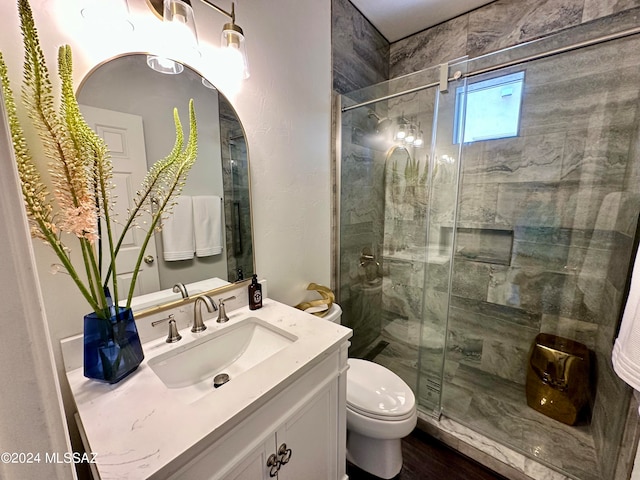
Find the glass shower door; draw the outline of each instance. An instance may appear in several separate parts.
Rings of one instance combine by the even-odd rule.
[[[613,372],[610,360],[640,208],[638,136],[640,59],[620,53],[639,50],[640,40],[637,35],[468,77],[461,157],[462,165],[448,319],[442,403],[444,415],[572,477],[583,480],[612,479],[630,391]],[[530,348],[540,332],[580,342],[591,350],[594,364],[591,401],[575,425],[566,425],[528,406],[526,390]],[[487,93],[482,124],[474,124],[472,96]],[[491,136],[484,128],[489,124],[499,125],[502,133],[509,131],[508,118],[517,121],[509,134]],[[482,68],[493,60],[489,57],[469,61],[469,72]],[[499,102],[515,104],[517,115],[495,107]],[[526,56],[528,45],[507,53]]]
[[[455,241],[458,233],[455,227],[458,213],[458,189],[461,166],[461,146],[454,138],[461,126],[460,119],[464,117],[464,110],[457,102],[467,83],[461,78],[433,88],[434,108],[434,118],[429,159],[428,197],[426,204],[426,233],[423,287],[420,297],[422,301],[418,389],[419,406],[421,410],[438,417],[441,411],[442,397],[442,381],[446,374],[444,356],[452,283],[452,263]],[[452,65],[448,69],[448,78],[459,77],[466,69],[466,60]]]
[[[444,237],[432,252],[428,249],[430,203],[433,199],[431,189],[445,190],[458,175],[451,173],[452,165],[437,166],[438,181],[431,181],[434,170],[433,138],[435,115],[438,99],[438,87],[432,86],[396,96],[395,93],[438,82],[440,68],[431,68],[422,72],[351,93],[342,97],[343,107],[361,102],[365,105],[343,111],[340,173],[340,216],[339,281],[338,300],[344,309],[343,323],[354,329],[350,356],[370,359],[390,369],[412,387],[422,410],[439,411],[439,379],[443,363],[444,325],[435,325],[425,334],[423,317],[426,311],[446,320],[446,312],[435,302],[442,301],[443,293],[437,288],[425,291],[425,276],[439,274],[443,267],[442,257],[446,255],[447,244]],[[449,209],[456,204],[443,200],[437,204]],[[429,374],[419,376],[420,368]],[[455,191],[447,198],[455,200]],[[441,210],[436,214],[449,217]]]

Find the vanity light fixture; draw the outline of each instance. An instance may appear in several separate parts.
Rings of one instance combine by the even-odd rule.
[[[424,144],[423,135],[421,131],[420,131],[413,142],[413,146],[416,147],[422,147]]]
[[[173,27],[172,37],[177,36],[181,38],[171,38],[172,42],[178,41],[182,43],[197,48],[198,42],[194,15],[190,0],[147,0],[150,6],[165,22]],[[227,68],[237,69],[243,79],[248,79],[249,71],[243,30],[235,22],[235,4],[231,2],[231,11],[227,12],[208,0],[199,0],[211,8],[232,20],[223,26],[221,41],[222,51]],[[156,70],[155,66],[148,62],[150,67]]]
[[[413,124],[411,124],[408,129],[405,137],[403,141],[407,144],[413,144],[416,137],[415,128]]]
[[[395,140],[406,146],[410,146],[418,148],[422,147],[424,144],[424,135],[419,122],[416,124],[414,119],[409,120],[402,114],[397,121],[399,125],[395,135]]]
[[[413,146],[416,147],[422,147],[424,144],[423,132],[420,129],[420,123],[418,123],[416,136],[413,142]]]
[[[397,132],[396,133],[396,139],[400,140],[404,140],[407,135],[407,131],[408,125],[404,124],[406,123],[401,123],[398,128]]]

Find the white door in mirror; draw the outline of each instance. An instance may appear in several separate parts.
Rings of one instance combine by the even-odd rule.
[[[115,218],[125,220],[128,216],[128,210],[135,206],[131,203],[135,197],[136,189],[140,186],[147,172],[147,164],[142,117],[135,115],[88,106],[79,105],[86,121],[106,143],[109,149],[113,166],[113,181],[115,188],[112,192]],[[131,277],[146,233],[141,229],[132,228],[128,231],[117,258],[118,284],[122,296],[126,296],[130,286]],[[146,249],[145,262],[141,264],[134,295],[142,295],[160,290],[158,270],[155,241],[150,241]],[[116,240],[121,233],[121,222],[114,222]],[[144,222],[149,220],[150,216],[145,212],[138,222],[144,228]]]

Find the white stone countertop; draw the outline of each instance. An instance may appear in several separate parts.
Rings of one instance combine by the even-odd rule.
[[[117,384],[111,385],[90,380],[84,377],[82,367],[66,373],[76,404],[77,409],[92,452],[96,455],[96,465],[102,480],[129,479],[166,478],[175,472],[205,444],[210,445],[287,386],[292,383],[328,354],[334,351],[351,336],[351,330],[272,300],[265,298],[262,309],[251,311],[246,306],[228,313],[230,321],[222,325],[215,322],[215,314],[210,314],[213,318],[206,320],[207,330],[196,335],[188,329],[181,330],[182,340],[169,345],[161,338],[143,344],[145,359],[135,372]],[[298,340],[228,383],[190,404],[165,385],[148,366],[148,361],[159,354],[230,326],[247,317],[257,317],[298,337]]]

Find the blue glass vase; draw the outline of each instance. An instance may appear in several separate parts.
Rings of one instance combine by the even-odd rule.
[[[118,382],[137,369],[144,357],[132,310],[128,308],[119,308],[118,312],[111,308],[109,318],[101,318],[94,312],[84,316],[84,377],[113,384]]]

